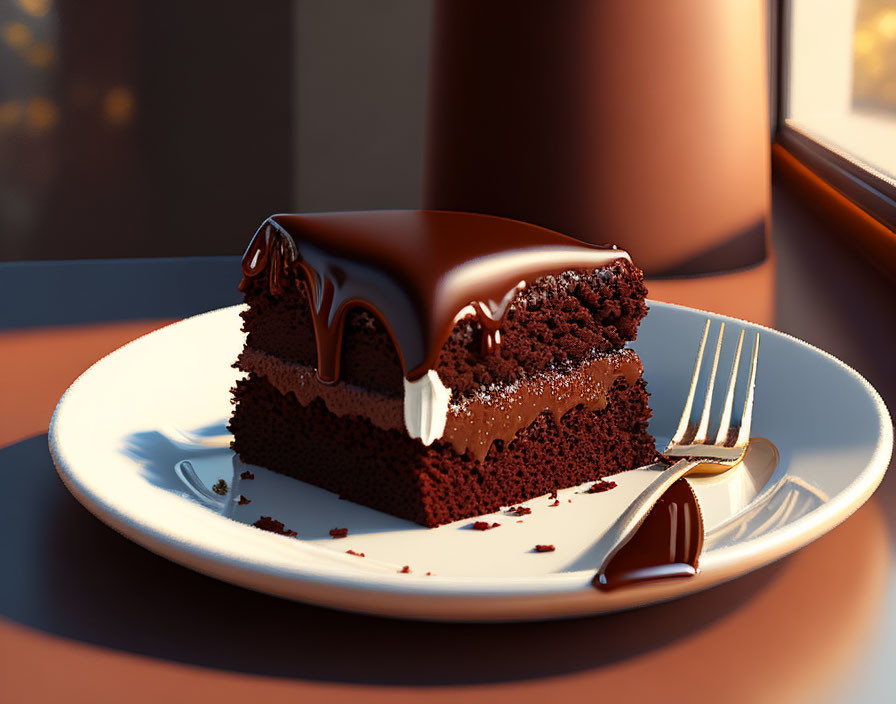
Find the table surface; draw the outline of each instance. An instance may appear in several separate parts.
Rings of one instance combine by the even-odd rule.
[[[222,583],[169,562],[125,540],[85,511],[59,482],[47,449],[47,425],[56,401],[78,374],[100,357],[136,336],[183,316],[236,302],[234,257],[198,259],[0,264],[0,422],[0,457],[5,503],[0,519],[0,551],[5,569],[0,582],[0,691],[5,701],[116,701],[155,702],[172,695],[218,701],[293,701],[303,696],[319,701],[522,701],[606,697],[635,701],[883,702],[896,700],[896,570],[893,558],[896,529],[896,479],[891,471],[873,498],[840,527],[794,555],[720,587],[669,603],[606,616],[546,623],[490,625],[415,623],[347,614],[281,600]],[[785,191],[775,188],[776,326],[830,351],[860,371],[896,408],[896,367],[892,363],[896,326],[896,287],[830,232]],[[704,308],[714,308],[709,291]]]

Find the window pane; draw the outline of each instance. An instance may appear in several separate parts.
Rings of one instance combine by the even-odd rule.
[[[896,186],[896,0],[792,0],[789,5],[789,26],[785,44],[788,63],[784,87],[785,123]]]

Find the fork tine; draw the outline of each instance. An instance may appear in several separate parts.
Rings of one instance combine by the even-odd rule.
[[[707,319],[703,333],[702,339],[698,349],[689,392],[677,430],[671,442],[674,444],[681,442],[688,428],[699,375],[705,347],[710,327],[710,320]]]
[[[759,334],[757,331],[752,355],[749,379],[740,428],[738,434],[736,441],[735,446],[746,446],[750,439],[751,421],[754,397],[756,375],[759,349]]]
[[[723,321],[719,331],[711,372],[709,376],[701,419],[695,436],[692,442],[695,444],[701,444],[706,442],[710,417],[711,404],[714,390],[714,385],[717,372],[725,325]]]
[[[733,405],[734,393],[737,380],[737,375],[745,332],[742,328],[740,333],[735,355],[730,372],[729,382],[724,404],[722,416],[717,436],[714,444],[719,445],[727,445],[728,438]]]

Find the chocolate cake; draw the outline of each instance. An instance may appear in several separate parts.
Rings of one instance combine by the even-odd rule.
[[[544,228],[493,216],[437,211],[372,211],[305,215],[274,215],[262,224],[249,245],[242,262],[246,344],[235,366],[246,374],[234,387],[233,448],[244,462],[265,467],[338,493],[341,497],[430,527],[473,516],[644,464],[654,457],[654,443],[646,429],[649,412],[640,359],[624,345],[633,339],[646,309],[643,276],[624,251],[584,244]]]

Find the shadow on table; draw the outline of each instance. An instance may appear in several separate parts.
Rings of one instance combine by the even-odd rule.
[[[173,564],[124,539],[93,517],[70,496],[54,472],[45,436],[38,436],[0,450],[7,501],[0,518],[2,533],[8,539],[3,560],[18,569],[0,581],[0,615],[54,635],[152,657],[255,674],[326,681],[384,684],[462,684],[535,678],[595,668],[653,650],[681,638],[738,609],[777,575],[775,565],[704,593],[665,604],[599,617],[544,623],[490,625],[418,623],[355,615],[294,603],[225,584]]]
[[[16,300],[17,306],[7,306],[0,316],[0,330],[142,319],[181,318],[217,308],[240,303],[242,298],[236,288],[240,275],[238,256],[197,257],[18,262],[3,262],[0,280],[0,300]],[[111,290],[115,295],[102,295]]]
[[[892,361],[892,351],[896,345],[896,281],[869,264],[863,253],[829,222],[778,183],[773,191],[774,213],[774,242],[778,261],[776,327],[832,354],[855,369],[875,387],[892,413],[896,410],[896,366]],[[877,493],[881,500],[891,535],[896,538],[896,463],[894,460]]]

